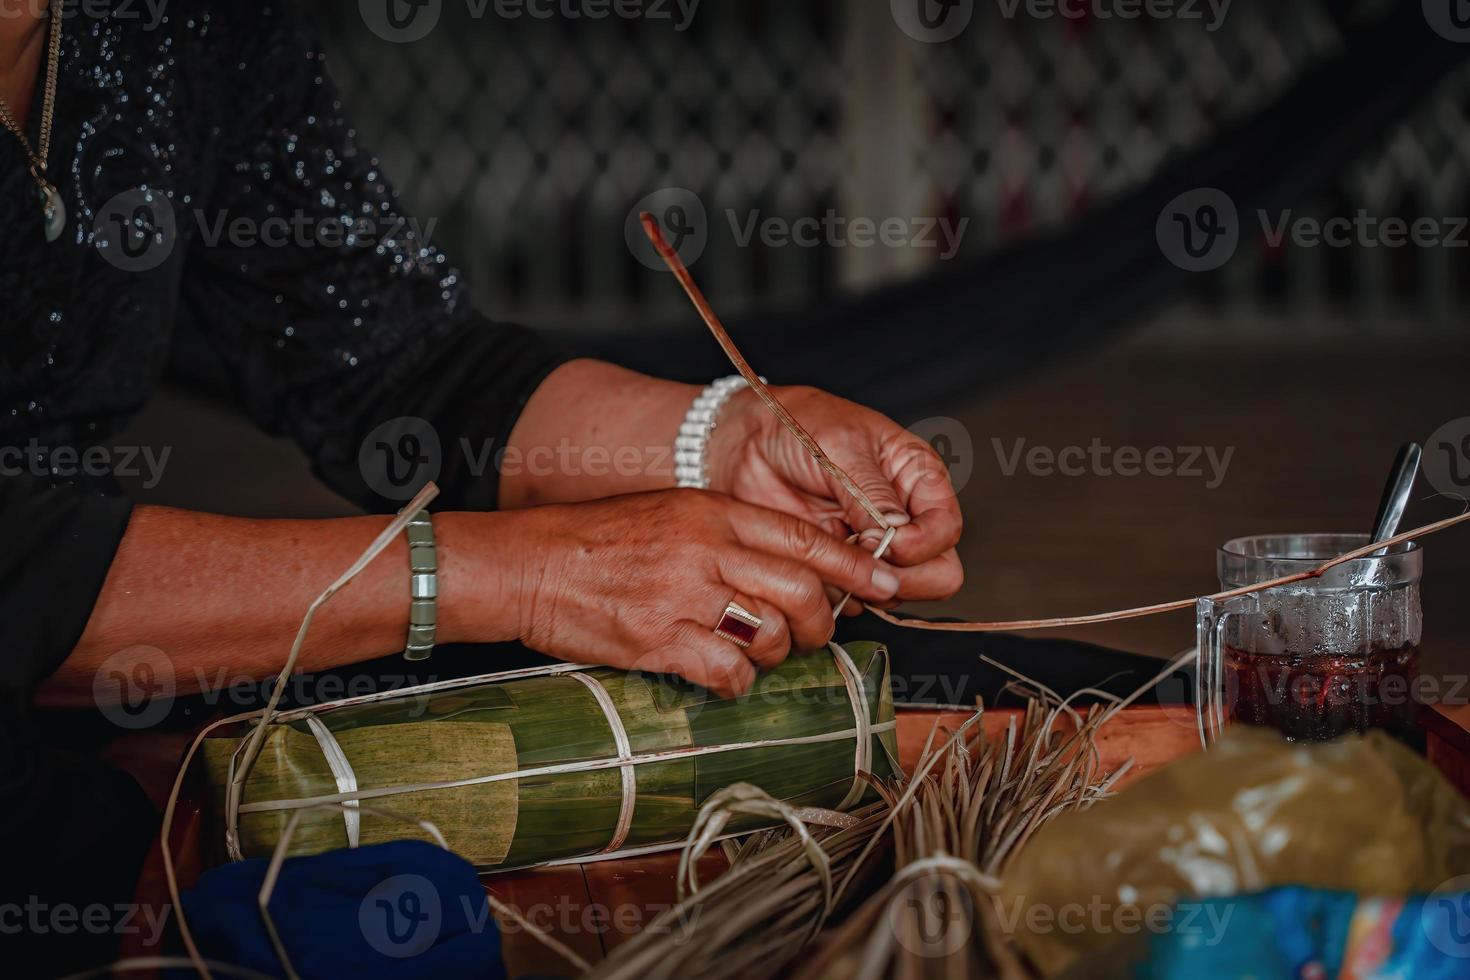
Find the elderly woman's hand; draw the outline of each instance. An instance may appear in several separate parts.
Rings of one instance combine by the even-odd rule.
[[[896,597],[902,600],[942,599],[953,595],[963,583],[963,573],[955,548],[963,528],[960,510],[944,464],[928,443],[879,413],[811,387],[773,388],[777,396],[839,466],[843,467],[890,523],[900,526],[885,556],[897,566],[902,584]],[[876,525],[840,484],[830,478],[751,391],[742,391],[724,407],[708,448],[711,487],[744,501],[785,512],[817,524],[839,538]],[[877,544],[875,534],[863,537],[869,550]]]
[[[518,637],[531,648],[564,659],[676,674],[726,696],[746,691],[757,670],[781,663],[791,649],[819,648],[833,633],[833,612],[823,586],[833,586],[872,601],[890,600],[900,588],[900,573],[861,548],[850,545],[806,521],[708,491],[669,490],[577,504],[545,506],[496,517],[509,523],[511,540],[500,542],[515,558],[507,598],[519,611]],[[715,635],[713,630],[731,600],[764,620],[748,651]]]

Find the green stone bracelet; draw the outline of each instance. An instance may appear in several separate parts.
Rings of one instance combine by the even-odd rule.
[[[410,551],[411,585],[410,620],[407,643],[404,653],[405,659],[412,661],[427,659],[435,647],[437,616],[437,553],[429,511],[422,510],[412,518],[405,529]]]

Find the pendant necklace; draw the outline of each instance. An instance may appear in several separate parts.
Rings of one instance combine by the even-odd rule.
[[[61,14],[64,0],[51,0],[50,38],[38,149],[33,150],[24,130],[18,123],[3,98],[0,98],[0,122],[20,140],[24,147],[30,163],[29,172],[36,181],[44,222],[44,234],[47,242],[55,242],[61,235],[67,223],[67,210],[58,189],[47,179],[46,174],[52,131],[62,32]]]

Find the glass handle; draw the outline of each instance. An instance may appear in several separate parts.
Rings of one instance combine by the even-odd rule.
[[[1198,658],[1196,682],[1196,708],[1201,744],[1206,748],[1216,740],[1225,727],[1225,636],[1228,625],[1239,615],[1259,612],[1259,600],[1255,594],[1219,601],[1207,597],[1197,600],[1197,632]]]

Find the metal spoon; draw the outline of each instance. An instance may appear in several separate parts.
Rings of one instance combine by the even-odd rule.
[[[1398,452],[1384,489],[1374,521],[1370,542],[1378,542],[1394,536],[1405,511],[1420,465],[1422,450],[1419,444],[1409,441],[1403,445]],[[1375,557],[1385,554],[1387,549],[1375,553]]]

